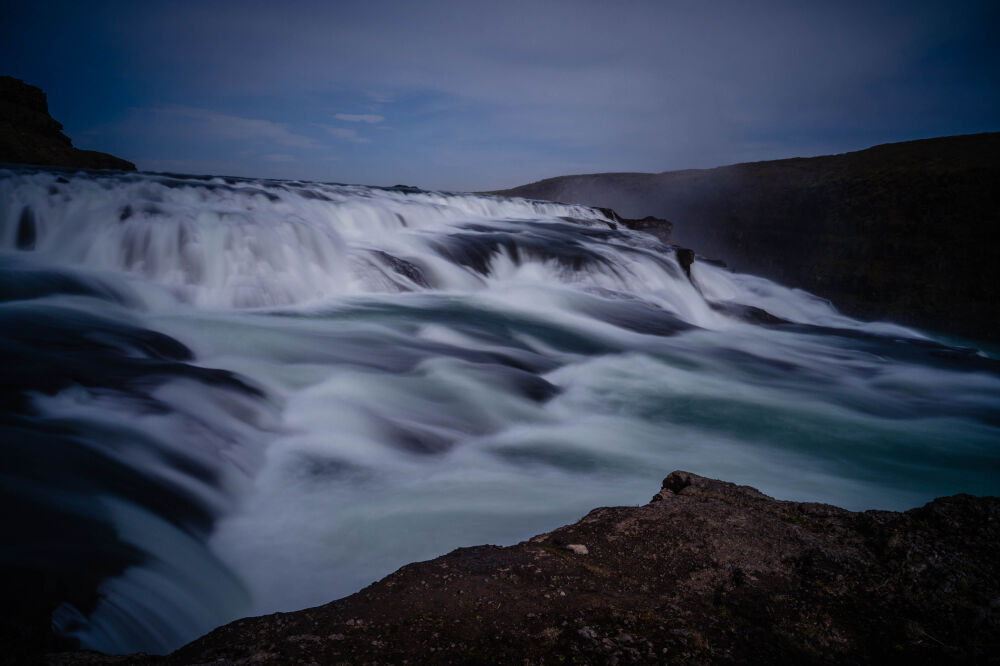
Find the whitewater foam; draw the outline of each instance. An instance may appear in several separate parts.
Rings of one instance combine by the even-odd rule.
[[[649,235],[620,228],[600,210],[516,199],[290,181],[53,171],[0,169],[0,352],[11,377],[3,391],[4,490],[14,513],[7,567],[28,567],[33,552],[51,553],[45,575],[67,583],[54,619],[60,630],[91,649],[164,652],[238,615],[296,609],[347,595],[405,563],[463,545],[514,542],[579,517],[594,505],[643,503],[665,473],[678,467],[751,485],[783,498],[832,502],[851,508],[906,508],[946,493],[1000,491],[1000,373],[992,359],[892,324],[858,322],[810,294],[696,260],[688,279],[671,248]],[[73,526],[43,535],[41,524]],[[88,552],[83,570],[68,563]]]

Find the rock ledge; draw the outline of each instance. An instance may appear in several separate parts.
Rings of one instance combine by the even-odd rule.
[[[777,501],[753,489],[676,470],[665,478],[661,489],[646,506],[595,509],[578,522],[510,547],[483,546],[462,548],[434,560],[411,564],[357,593],[321,607],[237,621],[216,630],[167,657],[146,659],[167,664],[332,663],[674,663],[697,664],[742,663],[984,663],[995,659],[1000,632],[1000,499],[955,495],[903,513],[876,511],[856,513],[824,504]],[[50,663],[101,663],[99,654],[49,655]]]

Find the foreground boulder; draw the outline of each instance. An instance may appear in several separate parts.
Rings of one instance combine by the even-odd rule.
[[[687,664],[980,663],[995,660],[1000,630],[1000,499],[957,495],[902,513],[875,511],[856,513],[828,505],[777,501],[753,489],[677,471],[667,476],[659,493],[645,506],[595,509],[578,522],[510,547],[483,546],[460,549],[433,560],[409,565],[356,594],[321,607],[237,621],[216,630],[161,660],[168,664],[329,663],[683,663]],[[81,663],[98,655],[51,655],[52,663]]]
[[[102,152],[77,149],[62,131],[63,126],[49,115],[46,96],[42,90],[10,76],[0,76],[0,162],[97,169],[136,170],[135,164]]]

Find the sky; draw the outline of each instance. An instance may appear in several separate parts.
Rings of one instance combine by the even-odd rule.
[[[616,171],[652,172],[857,150],[881,143],[1000,129],[1000,2],[759,1],[706,0],[477,2],[387,1],[346,2],[90,1],[0,0],[0,71],[44,89],[51,112],[78,147],[105,151],[133,161],[142,170],[302,179],[453,190],[497,190],[556,175]]]

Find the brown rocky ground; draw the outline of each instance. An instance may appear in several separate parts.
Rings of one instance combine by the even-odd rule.
[[[409,565],[356,594],[318,608],[235,621],[163,658],[148,658],[151,663],[175,664],[636,663],[717,664],[996,663],[1000,646],[1000,499],[957,495],[902,513],[879,511],[856,513],[828,505],[777,501],[753,489],[678,471],[665,478],[662,490],[645,506],[595,509],[578,522],[510,547],[483,546],[460,549],[433,560]],[[114,659],[78,653],[48,656],[48,663],[140,663],[140,655]]]
[[[736,270],[760,275],[824,296],[849,315],[886,320],[985,340],[1000,341],[1000,264],[996,248],[1000,233],[1000,132],[887,144],[845,154],[749,163],[721,167],[656,173],[606,173],[556,177],[496,193],[611,208],[624,216],[654,215],[674,222],[672,242],[691,247],[703,255],[720,259]]]
[[[74,148],[69,137],[62,133],[63,126],[49,115],[46,96],[42,90],[10,76],[0,76],[0,162],[99,169],[136,170],[133,163],[105,153]]]

